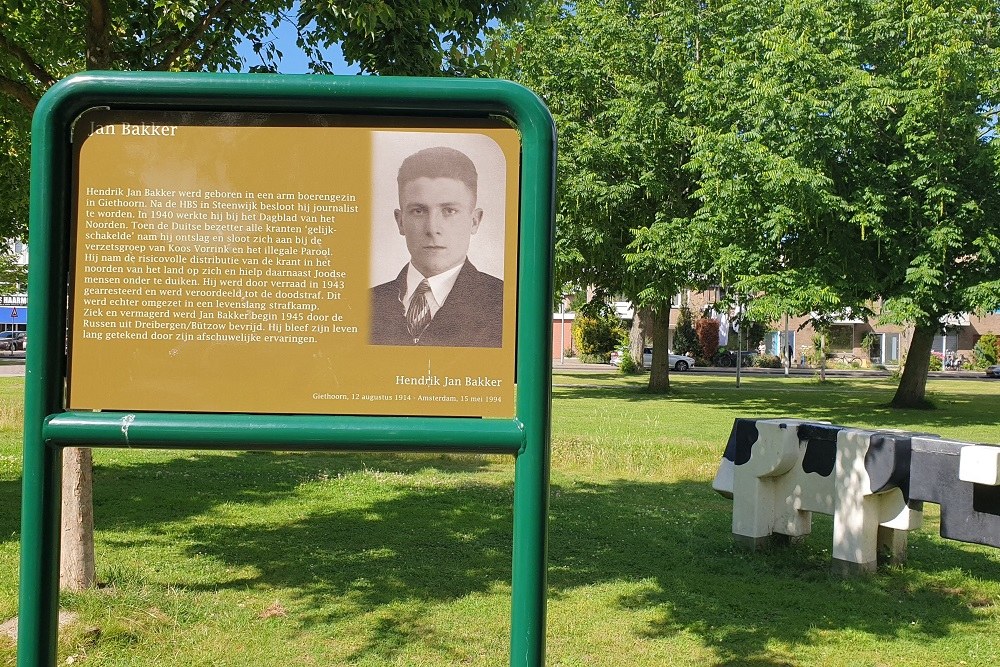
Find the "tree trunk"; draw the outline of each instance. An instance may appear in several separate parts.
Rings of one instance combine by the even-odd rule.
[[[927,375],[929,369],[930,355],[934,337],[938,330],[936,325],[916,325],[907,353],[902,375],[896,392],[889,406],[895,408],[916,408],[925,409],[933,407],[925,398]]]
[[[62,506],[60,548],[60,589],[65,590],[81,590],[92,587],[96,584],[93,509],[93,485],[92,450],[88,448],[66,448],[63,453],[62,480]],[[111,58],[109,27],[110,23],[109,9],[106,0],[94,0],[88,4],[88,20],[86,30],[86,58],[88,71],[109,69]]]
[[[88,4],[88,19],[86,29],[86,61],[88,70],[105,70],[110,68],[111,53],[109,29],[110,25],[110,10],[105,0],[91,0]]]
[[[81,590],[95,586],[95,563],[92,482],[92,450],[80,448],[66,448],[63,454],[62,516],[60,571],[60,588],[64,590]]]
[[[651,320],[653,355],[648,384],[648,391],[655,393],[666,393],[670,390],[669,371],[669,326],[670,304],[669,299],[661,307],[651,311]]]
[[[630,353],[638,368],[645,369],[643,351],[645,346],[646,334],[650,327],[651,313],[648,308],[636,308],[633,316],[631,329],[629,335],[629,347]]]

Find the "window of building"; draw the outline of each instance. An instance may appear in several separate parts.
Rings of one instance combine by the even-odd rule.
[[[831,325],[827,340],[827,350],[832,353],[843,352],[851,352],[854,348],[854,325]]]
[[[935,336],[931,351],[940,354],[943,356],[950,352],[957,352],[958,348],[958,333],[946,333],[948,334]]]

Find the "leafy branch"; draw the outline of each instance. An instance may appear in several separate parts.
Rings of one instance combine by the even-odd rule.
[[[151,69],[155,71],[167,71],[193,46],[203,37],[217,17],[233,4],[232,0],[221,0],[213,6],[209,8],[186,36],[181,37],[172,50],[158,63],[154,65]],[[206,59],[203,54],[203,61]]]

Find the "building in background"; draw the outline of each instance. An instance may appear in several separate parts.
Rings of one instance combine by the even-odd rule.
[[[827,356],[866,365],[898,366],[909,347],[913,326],[886,325],[852,316],[848,313],[830,323],[826,344]],[[942,322],[941,331],[934,341],[932,353],[942,358],[963,358],[971,361],[974,347],[981,336],[987,333],[1000,334],[1000,311],[980,316],[966,313],[946,318]],[[725,291],[720,287],[711,287],[704,290],[684,289],[672,298],[669,328],[670,350],[676,352],[672,346],[680,307],[688,306],[693,318],[706,317],[719,320],[720,326],[720,346],[735,349],[737,345],[736,333],[738,313],[734,311],[718,312],[716,305],[725,301]],[[742,350],[757,351],[762,342],[767,354],[781,356],[791,346],[793,364],[800,364],[805,353],[813,348],[817,333],[811,322],[812,316],[798,316],[769,323],[762,341],[742,340]],[[571,329],[575,316],[567,300],[553,316],[553,359],[562,359],[573,345]],[[631,302],[616,299],[612,305],[626,327],[630,326],[634,311]]]
[[[28,302],[26,291],[26,284],[20,281],[2,285],[0,297],[0,331],[26,331],[27,323]],[[26,269],[29,257],[28,246],[20,240],[8,240],[7,245],[8,252],[16,266]]]

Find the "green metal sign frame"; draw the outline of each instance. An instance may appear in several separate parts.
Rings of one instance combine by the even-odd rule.
[[[507,81],[421,78],[88,72],[69,77],[49,90],[38,105],[33,122],[30,237],[32,254],[29,277],[31,351],[26,368],[18,654],[17,667],[53,667],[57,657],[62,449],[70,446],[193,449],[506,453],[515,456],[512,597],[510,665],[536,666],[544,664],[545,636],[547,522],[549,473],[552,247],[555,147],[554,124],[544,104],[529,90]],[[125,110],[234,111],[353,114],[445,118],[505,117],[520,132],[522,145],[516,347],[517,394],[514,419],[95,412],[65,410],[67,311],[72,199],[72,154],[70,135],[75,118],[93,106]]]

